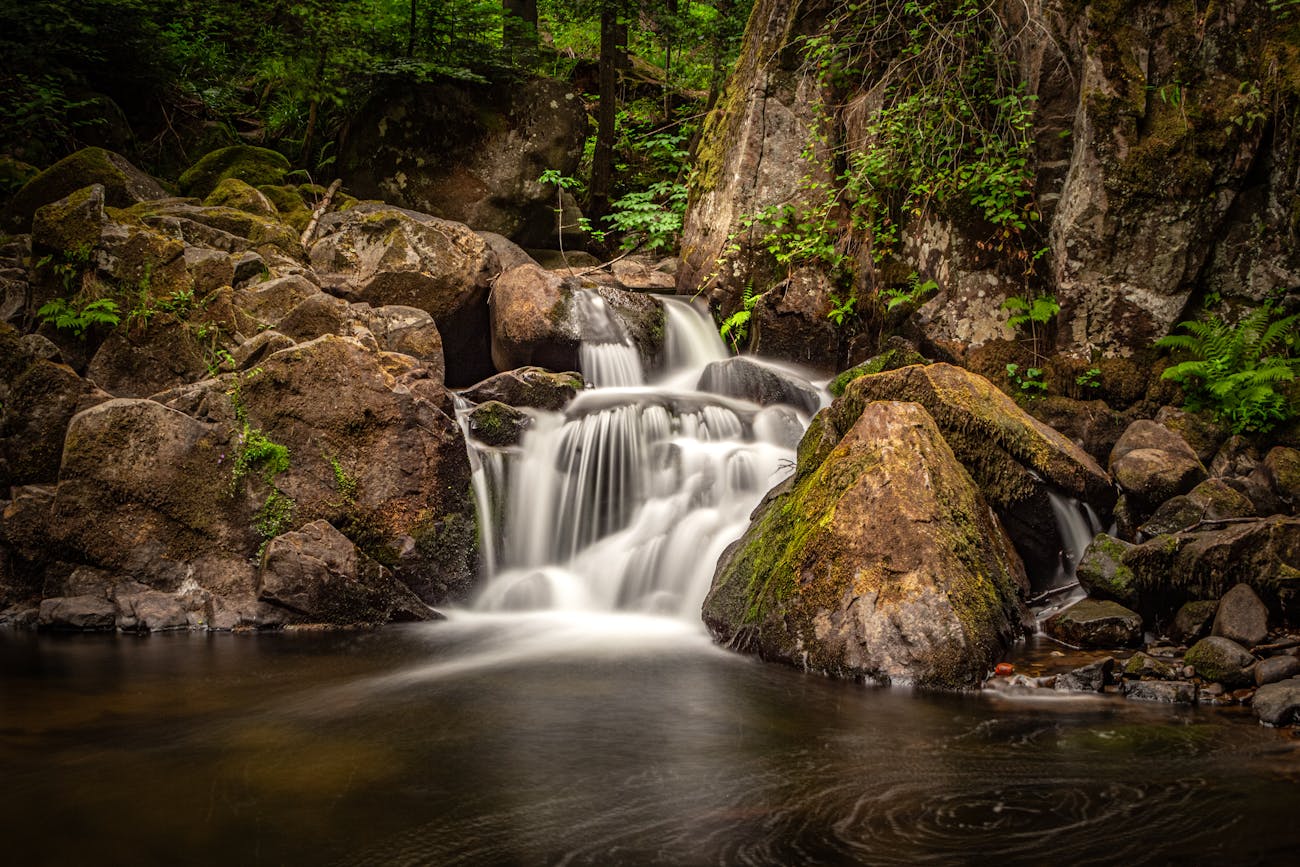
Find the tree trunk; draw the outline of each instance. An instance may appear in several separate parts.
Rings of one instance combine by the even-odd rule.
[[[408,38],[406,54],[407,58],[413,58],[416,38],[417,14],[417,4],[418,0],[411,0],[410,5],[410,12],[408,32]]]
[[[535,64],[538,51],[538,13],[537,0],[502,0],[502,45],[513,64],[529,68]]]
[[[616,72],[623,43],[619,39],[618,4],[612,0],[602,3],[600,19],[600,51],[598,71],[599,85],[598,126],[592,164],[592,174],[587,214],[594,223],[608,214],[612,180],[613,147],[615,139],[616,113]]]

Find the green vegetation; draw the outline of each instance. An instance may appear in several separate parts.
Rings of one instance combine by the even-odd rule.
[[[1184,389],[1188,408],[1209,410],[1236,433],[1265,432],[1293,417],[1296,412],[1295,404],[1281,389],[1284,383],[1291,383],[1300,369],[1300,314],[1284,316],[1277,303],[1262,304],[1232,326],[1216,314],[1201,320],[1180,322],[1177,328],[1187,333],[1170,335],[1156,341],[1155,345],[1190,357],[1167,369],[1161,376],[1179,384]]]
[[[246,377],[251,379],[261,374],[260,367],[237,376],[228,391],[238,424],[234,459],[231,472],[231,492],[238,492],[241,480],[255,473],[270,488],[267,496],[253,516],[253,525],[264,541],[258,552],[259,558],[266,542],[290,529],[295,502],[275,485],[276,478],[290,468],[290,453],[288,447],[274,441],[259,427],[252,424],[243,401],[242,388]]]
[[[39,307],[37,314],[42,321],[51,324],[56,328],[70,330],[76,338],[83,338],[88,330],[97,325],[116,326],[120,321],[118,304],[110,298],[101,298],[88,301],[83,304],[77,304],[75,300],[57,298]]]
[[[336,487],[339,492],[341,500],[339,505],[349,507],[355,504],[359,491],[359,481],[345,470],[336,456],[326,455],[326,459],[331,469]]]
[[[763,294],[755,294],[752,283],[745,287],[742,297],[742,307],[731,314],[722,322],[719,329],[721,337],[729,342],[734,351],[738,351],[748,341],[749,329],[749,323],[754,308]]]

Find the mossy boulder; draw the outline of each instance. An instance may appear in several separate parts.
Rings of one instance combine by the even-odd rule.
[[[159,183],[137,168],[121,155],[101,148],[92,147],[82,149],[57,162],[31,179],[13,196],[5,215],[5,227],[11,231],[25,231],[37,209],[93,184],[100,184],[104,189],[104,200],[109,206],[125,208],[140,202],[165,198],[168,194]]]
[[[497,401],[487,401],[474,408],[469,414],[469,430],[474,439],[491,446],[502,447],[518,444],[531,419],[525,412]]]
[[[1076,647],[1117,647],[1132,646],[1140,643],[1142,636],[1142,617],[1116,602],[1105,600],[1083,599],[1047,619],[1042,626],[1046,634],[1066,644]]]
[[[879,373],[912,365],[929,363],[913,346],[901,340],[902,345],[893,346],[837,374],[828,385],[828,390],[833,397],[840,397],[849,383],[862,376]]]
[[[1293,515],[1300,510],[1300,450],[1277,445],[1269,451],[1263,462],[1263,475],[1281,506]]]
[[[1253,676],[1245,670],[1256,661],[1245,648],[1228,638],[1212,636],[1200,640],[1188,650],[1184,658],[1186,663],[1194,667],[1197,675],[1207,680],[1221,683],[1229,687],[1245,686],[1251,682]]]
[[[40,168],[7,155],[0,155],[0,203],[6,203],[8,199],[33,178],[40,173]]]
[[[289,161],[282,154],[269,149],[245,145],[235,145],[210,152],[183,173],[177,182],[184,195],[206,199],[226,178],[235,178],[253,187],[281,184],[291,167]]]
[[[310,221],[312,210],[308,205],[299,189],[291,185],[263,185],[256,188],[274,207],[280,219],[292,227],[295,231],[302,232]]]
[[[88,263],[91,251],[99,244],[105,221],[105,188],[100,184],[94,184],[75,191],[65,197],[37,209],[32,220],[33,251],[60,254],[66,259],[75,258]]]
[[[1093,598],[1113,601],[1129,607],[1136,604],[1137,596],[1132,569],[1123,563],[1123,558],[1132,545],[1103,533],[1096,536],[1086,549],[1077,567],[1076,573],[1080,586]]]
[[[1166,660],[1141,652],[1137,652],[1124,665],[1123,673],[1125,677],[1164,680],[1176,680],[1182,676],[1181,668]]]
[[[1109,467],[1117,483],[1137,515],[1146,515],[1171,497],[1188,492],[1207,477],[1207,472],[1196,453],[1180,435],[1155,421],[1143,419],[1133,422],[1116,443],[1111,452]]]
[[[1179,607],[1169,628],[1169,637],[1180,643],[1186,643],[1204,636],[1209,631],[1219,605],[1218,600],[1196,600],[1185,603]]]
[[[1249,498],[1221,479],[1211,478],[1202,482],[1186,494],[1173,497],[1160,505],[1150,519],[1137,529],[1146,538],[1177,532],[1192,527],[1203,521],[1251,517],[1255,515],[1255,506]]]
[[[236,177],[226,177],[204,198],[204,205],[211,207],[227,207],[263,217],[279,219],[278,209],[266,195],[254,187]]]
[[[841,440],[827,454],[809,453],[793,479],[772,493],[755,512],[749,530],[723,554],[702,616],[715,640],[732,648],[828,675],[954,688],[973,688],[1021,633],[1025,612],[1020,598],[1026,587],[1022,565],[979,491],[926,411],[915,403],[879,402],[865,406]]]
[[[516,407],[526,407],[554,411],[562,410],[585,386],[581,375],[575,372],[552,372],[539,367],[523,367],[498,374],[462,391],[463,397],[477,403],[494,400]]]
[[[305,255],[298,233],[277,218],[225,206],[200,206],[184,201],[173,200],[165,203],[154,203],[132,209],[132,213],[146,225],[180,238],[186,243],[231,253],[270,248],[297,261]]]

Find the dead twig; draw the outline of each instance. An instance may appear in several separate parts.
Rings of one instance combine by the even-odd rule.
[[[312,214],[311,218],[300,238],[300,242],[304,247],[308,245],[317,228],[319,221],[327,210],[333,197],[341,185],[341,179],[335,179],[328,188],[324,196]]]

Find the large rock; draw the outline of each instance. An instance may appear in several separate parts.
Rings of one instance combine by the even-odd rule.
[[[282,154],[268,149],[246,145],[236,145],[209,152],[181,175],[178,183],[183,194],[200,198],[205,198],[212,194],[225,179],[233,178],[252,186],[280,184],[291,167],[289,161]]]
[[[1248,584],[1238,584],[1231,588],[1220,601],[1211,631],[1212,635],[1228,638],[1248,648],[1263,643],[1268,636],[1268,609]]]
[[[53,597],[41,601],[38,617],[38,626],[43,629],[71,631],[111,631],[116,627],[117,609],[114,603],[101,596],[85,595],[73,597]]]
[[[1177,434],[1157,422],[1140,419],[1131,424],[1112,449],[1109,465],[1117,483],[1139,513],[1148,513],[1173,496],[1185,493],[1206,478],[1207,473],[1193,449]]]
[[[697,386],[702,391],[749,400],[764,406],[782,404],[796,408],[811,416],[821,407],[821,396],[813,385],[803,377],[761,363],[746,357],[737,357],[713,362],[705,366]]]
[[[1211,478],[1202,482],[1185,495],[1174,496],[1161,504],[1147,521],[1137,528],[1144,537],[1150,537],[1177,532],[1194,526],[1203,521],[1251,517],[1255,515],[1255,507],[1249,498],[1221,479]]]
[[[554,373],[538,367],[523,367],[495,375],[461,392],[463,397],[476,403],[494,400],[515,407],[526,407],[554,411],[561,411],[584,387],[582,377],[575,372]]]
[[[389,571],[358,550],[354,544],[326,521],[318,520],[306,524],[298,530],[278,536],[267,545],[259,570],[258,589],[260,599],[288,608],[312,621],[344,625],[358,623],[382,623],[394,620],[428,620],[433,614],[409,589],[394,579]]]
[[[13,378],[0,376],[0,387],[4,391],[0,414],[0,490],[6,490],[12,485],[23,485],[41,481],[52,482],[57,478],[63,452],[64,437],[71,419],[80,411],[108,399],[109,395],[64,365],[38,358],[25,365],[19,364]]]
[[[1113,601],[1084,599],[1049,618],[1043,625],[1044,631],[1049,635],[1067,644],[1077,647],[1119,647],[1137,645],[1142,639],[1142,619],[1136,613]]]
[[[1019,599],[1027,586],[1020,562],[979,492],[924,409],[916,404],[881,402],[867,406],[830,452],[804,451],[795,477],[761,504],[747,533],[724,554],[704,606],[704,619],[715,640],[742,651],[840,677],[862,677],[956,688],[975,686],[1021,631],[1025,611]]]
[[[1294,677],[1287,680],[1262,686],[1256,692],[1252,702],[1252,708],[1262,723],[1274,726],[1280,726],[1300,721],[1300,677]]]
[[[1124,556],[1132,546],[1106,534],[1098,534],[1088,546],[1078,564],[1076,574],[1080,586],[1093,598],[1113,601],[1125,606],[1133,606],[1138,601],[1132,569],[1123,562]]]
[[[1252,680],[1252,674],[1246,670],[1255,662],[1254,657],[1240,645],[1233,641],[1224,637],[1212,636],[1200,640],[1190,648],[1185,656],[1186,663],[1192,666],[1199,676],[1207,680],[1221,683],[1228,687],[1245,686]]]
[[[489,283],[499,270],[496,257],[484,240],[464,225],[382,205],[363,204],[344,212],[329,213],[321,222],[320,235],[311,250],[311,260],[326,290],[354,302],[365,302],[375,306],[395,305],[418,308],[432,315],[442,336],[448,379],[454,385],[468,385],[493,372],[489,364],[490,338],[487,303]]]
[[[575,174],[589,127],[581,96],[559,81],[539,78],[496,86],[447,83],[415,86],[377,94],[349,124],[349,134],[340,154],[339,168],[349,188],[359,196],[380,199],[502,235],[529,248],[554,246],[556,229],[556,188],[537,179],[548,169],[567,175]]]
[[[12,231],[25,231],[37,209],[90,185],[100,184],[104,189],[103,200],[112,207],[125,208],[140,202],[165,198],[168,194],[158,183],[117,153],[92,146],[82,149],[59,161],[27,182],[11,201],[5,217],[6,227]]]

